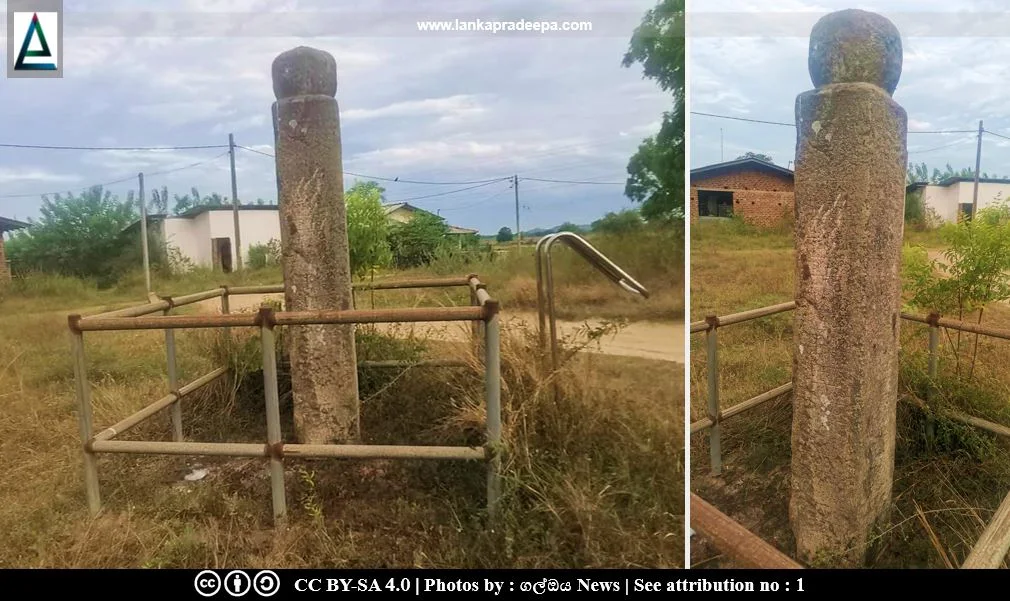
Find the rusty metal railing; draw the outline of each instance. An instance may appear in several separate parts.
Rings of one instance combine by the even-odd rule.
[[[717,334],[718,328],[794,310],[796,306],[794,301],[722,316],[709,315],[703,320],[690,323],[690,334],[706,333],[707,397],[707,416],[690,424],[690,434],[709,431],[710,465],[713,475],[719,475],[722,470],[720,422],[792,391],[793,383],[789,382],[721,411],[719,398],[718,345]],[[938,373],[939,331],[941,327],[1010,341],[1010,331],[944,318],[937,313],[922,316],[901,312],[900,317],[905,320],[929,325],[928,387],[925,404],[913,398],[899,397],[904,401],[927,411],[927,436],[932,436],[934,425],[932,415],[936,410],[933,401],[936,393],[935,382]],[[1010,549],[1010,494],[1001,505],[961,568],[998,568]],[[1010,439],[1010,427],[955,411],[946,411],[945,417]],[[723,544],[725,553],[739,552]],[[701,519],[706,520],[710,515],[703,510]],[[759,561],[760,557],[754,556],[753,561]],[[703,522],[698,529],[704,531]]]
[[[368,310],[278,311],[262,306],[257,313],[231,314],[228,299],[230,295],[284,292],[283,286],[220,287],[215,289],[89,316],[69,315],[68,320],[71,333],[80,431],[83,447],[84,481],[89,509],[94,516],[102,509],[96,455],[107,453],[260,457],[269,459],[273,513],[276,524],[284,523],[287,513],[284,485],[284,458],[295,457],[378,459],[482,460],[487,463],[487,510],[492,524],[497,518],[501,490],[499,449],[501,437],[501,383],[499,306],[475,274],[460,278],[391,281],[369,286],[375,289],[463,286],[469,287],[473,306]],[[486,411],[486,441],[484,447],[459,447],[400,445],[342,445],[284,444],[281,437],[275,327],[292,325],[433,322],[468,322],[483,324],[483,353]],[[262,353],[268,439],[264,444],[186,441],[183,435],[181,402],[188,396],[228,373],[220,367],[178,388],[174,334],[175,329],[253,327],[259,329]],[[169,394],[115,424],[95,433],[93,425],[91,393],[84,347],[84,331],[157,330],[165,331]],[[122,434],[165,409],[171,409],[173,441],[117,440]],[[218,315],[168,315],[173,308],[220,296],[222,313]],[[424,365],[435,367],[461,366],[464,362],[434,360],[425,362],[367,361],[362,366],[379,368]]]
[[[557,331],[555,312],[554,281],[551,253],[552,248],[557,241],[565,244],[614,283],[630,293],[648,298],[649,294],[648,290],[582,237],[572,232],[559,232],[542,237],[538,240],[535,247],[535,265],[537,280],[537,298],[539,329],[539,340],[542,349],[546,344],[546,330],[549,321],[551,362],[554,370],[559,367]]]

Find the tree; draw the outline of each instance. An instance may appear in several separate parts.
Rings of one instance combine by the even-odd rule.
[[[439,247],[444,244],[449,230],[448,226],[440,216],[421,211],[416,213],[409,222],[394,224],[389,231],[389,241],[394,263],[397,267],[404,268],[414,267],[428,263],[435,255]]]
[[[645,77],[655,80],[663,90],[672,93],[673,109],[664,112],[659,133],[645,139],[628,162],[628,176],[624,194],[634,201],[642,203],[642,215],[649,220],[666,220],[683,218],[684,214],[684,19],[684,0],[661,0],[657,6],[646,13],[641,24],[633,33],[628,50],[621,62],[625,68],[637,63],[642,65]]]
[[[512,230],[508,227],[502,227],[498,232],[496,238],[497,242],[504,243],[512,241],[514,237]]]
[[[125,254],[141,251],[139,237],[124,233],[124,229],[139,218],[134,206],[124,203],[99,185],[77,195],[43,197],[40,219],[24,230],[17,232],[6,245],[8,257],[19,269],[52,272],[70,276],[97,278],[100,282],[108,283],[117,273],[117,264]],[[131,244],[135,236],[137,244]]]
[[[750,152],[746,152],[746,153],[738,157],[737,156],[737,160],[751,158],[759,160],[770,163],[774,163],[774,160],[768,155],[760,153]]]
[[[639,212],[634,210],[626,209],[617,213],[611,212],[607,213],[604,217],[596,221],[591,224],[591,230],[595,232],[609,234],[623,234],[638,231],[643,227],[644,223]]]
[[[944,180],[954,177],[963,177],[974,178],[974,168],[966,167],[956,170],[948,163],[943,171],[934,167],[931,173],[925,162],[917,164],[909,163],[906,174],[906,184],[909,185],[915,183],[927,183],[936,184]],[[999,178],[1003,176],[983,171],[979,173],[981,178]]]
[[[963,321],[977,311],[977,323],[981,324],[985,308],[991,304],[1010,300],[1010,205],[999,202],[980,210],[975,218],[944,226],[940,231],[943,241],[948,246],[943,252],[944,260],[930,259],[923,248],[911,253],[907,252],[903,266],[904,283],[909,296],[911,305],[925,311],[951,315]],[[954,349],[957,372],[960,368],[961,335],[958,331],[956,342],[951,345]],[[969,375],[974,370],[977,336],[971,357]]]
[[[345,193],[345,201],[347,209],[347,232],[352,276],[360,276],[390,264],[392,258],[388,235],[389,231],[388,221],[382,203],[383,189],[375,181],[357,183]]]
[[[569,222],[565,222],[556,228],[556,232],[570,232],[578,234],[583,232],[583,228],[576,224]]]
[[[151,199],[148,206],[148,210],[153,213],[167,213],[168,209],[168,195],[167,186],[162,186],[162,190],[160,192],[156,189],[151,190]]]

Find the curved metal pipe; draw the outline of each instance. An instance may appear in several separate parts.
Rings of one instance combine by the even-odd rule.
[[[555,232],[539,239],[535,247],[535,265],[537,280],[537,294],[539,329],[539,339],[542,349],[546,344],[546,331],[549,325],[551,344],[551,355],[553,370],[558,368],[557,330],[553,289],[554,284],[551,251],[555,243],[560,241],[570,248],[615,284],[630,293],[639,295],[645,298],[650,297],[647,289],[582,237],[572,232]],[[543,264],[546,255],[546,266]]]

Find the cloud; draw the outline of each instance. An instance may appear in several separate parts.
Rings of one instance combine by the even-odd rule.
[[[354,109],[342,112],[341,119],[345,121],[363,120],[380,118],[399,117],[435,116],[443,119],[450,118],[462,118],[483,113],[486,109],[482,106],[478,97],[474,95],[462,94],[446,97],[404,101],[390,104],[374,109]]]
[[[4,167],[0,167],[0,183],[25,182],[29,182],[33,183],[38,182],[44,183],[67,182],[79,181],[79,177],[75,175],[63,175],[50,172],[42,168],[23,168],[13,169]]]

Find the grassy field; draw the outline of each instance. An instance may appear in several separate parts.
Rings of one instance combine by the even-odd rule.
[[[953,421],[938,417],[936,445],[927,449],[923,413],[900,402],[896,465],[891,522],[875,534],[867,565],[874,567],[956,567],[964,560],[999,503],[1010,489],[1010,457],[1007,442]],[[791,406],[788,395],[726,421],[723,427],[723,475],[711,477],[707,436],[697,433],[691,440],[693,490],[782,551],[792,555],[795,549],[788,518]],[[793,236],[787,231],[761,232],[736,223],[704,223],[692,226],[691,253],[691,320],[698,320],[709,314],[721,315],[792,300],[794,280]],[[719,335],[720,393],[724,409],[791,380],[792,320],[790,312],[722,328]],[[1010,426],[1010,378],[1005,371],[1006,341],[980,337],[975,369],[968,369],[975,336],[962,335],[960,358],[954,354],[958,334],[946,331],[941,338],[938,404],[941,410],[954,409]],[[900,392],[904,398],[924,398],[928,380],[926,376],[927,326],[903,321]],[[704,334],[691,336],[691,421],[705,417],[706,381]],[[702,539],[692,545],[692,561],[698,568],[732,565]],[[987,307],[983,324],[1010,329],[1010,306]],[[937,249],[938,239],[931,233],[908,232],[905,243]]]
[[[484,470],[482,465],[383,461],[286,461],[289,527],[273,530],[266,465],[262,460],[106,455],[99,462],[104,511],[90,519],[84,499],[76,405],[66,315],[132,304],[145,299],[143,278],[132,277],[110,291],[68,278],[34,276],[11,284],[0,297],[0,461],[0,527],[7,543],[0,548],[0,567],[677,567],[683,563],[683,370],[677,363],[577,352],[556,375],[545,370],[532,331],[514,327],[503,332],[504,494],[503,529],[489,536],[484,523]],[[472,359],[466,368],[390,373],[361,372],[362,435],[368,443],[483,444],[482,370]],[[183,405],[186,438],[208,441],[262,442],[265,435],[261,373],[257,371],[257,341],[251,332],[237,333],[241,351],[228,358],[213,331],[177,332],[180,380],[186,382],[229,360],[233,373]],[[85,336],[97,428],[108,426],[165,394],[164,339],[160,331],[96,332]],[[572,315],[676,316],[679,284],[674,260],[646,261],[662,244],[658,239],[642,246],[611,241],[613,258],[657,293],[641,305],[598,290],[613,301],[584,305],[581,289],[597,285],[592,273],[581,273],[559,254],[559,293]],[[422,273],[461,275],[475,270],[505,305],[527,303],[531,257],[482,265],[435,265]],[[466,346],[386,337],[360,329],[359,360],[417,357],[471,358]],[[158,293],[177,295],[228,283],[277,283],[282,278],[275,268],[235,275],[200,273],[154,281]],[[130,432],[129,439],[168,440],[168,415],[161,414]],[[452,303],[455,299],[431,293],[418,296],[376,296],[399,306]],[[189,482],[183,477],[197,467],[209,470],[205,478]],[[550,393],[553,379],[562,391],[556,400]],[[285,399],[285,420],[290,421],[290,401]]]

